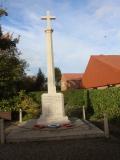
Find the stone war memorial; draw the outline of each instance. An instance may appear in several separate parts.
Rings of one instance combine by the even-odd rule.
[[[49,11],[47,11],[47,15],[41,18],[42,20],[46,20],[47,22],[47,26],[45,30],[46,45],[47,57],[47,63],[48,81],[48,93],[42,95],[42,114],[38,120],[37,123],[38,125],[45,124],[45,125],[54,123],[58,123],[60,124],[65,123],[69,123],[68,117],[66,115],[65,117],[64,104],[64,97],[62,93],[58,93],[56,92],[55,79],[54,62],[53,46],[52,37],[53,30],[51,26],[51,21],[56,19],[54,18],[56,17],[51,16]]]
[[[82,120],[75,117],[72,117],[70,121],[66,115],[65,116],[64,103],[64,97],[62,93],[56,93],[55,78],[54,62],[53,47],[52,36],[53,30],[51,26],[51,21],[55,19],[56,18],[52,16],[51,17],[50,12],[47,11],[47,15],[43,17],[42,16],[42,20],[46,20],[47,24],[47,26],[45,30],[46,46],[47,58],[48,88],[48,93],[46,93],[42,94],[41,98],[42,104],[42,113],[38,119],[31,119],[27,121],[23,122],[22,122],[17,125],[12,129],[8,129],[7,133],[6,140],[7,143],[11,142],[38,141],[59,140],[70,139],[94,137],[104,137],[104,132],[86,120]]]

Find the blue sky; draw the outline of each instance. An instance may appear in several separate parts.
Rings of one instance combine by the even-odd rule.
[[[54,29],[53,36],[54,52],[54,56],[55,66],[59,67],[63,73],[82,73],[85,69],[89,59],[90,55],[105,54],[120,54],[120,0],[25,0],[5,0],[4,6],[8,9],[9,16],[2,18],[1,22],[3,26],[3,30],[6,32],[11,31],[9,32],[14,33],[14,36],[21,35],[20,42],[18,46],[22,53],[21,57],[25,59],[29,64],[29,70],[27,70],[27,74],[33,75],[37,73],[39,67],[46,73],[47,68],[46,59],[45,41],[44,28],[46,27],[46,23],[39,18],[45,15],[47,10],[49,10],[53,16],[56,16],[56,20],[52,24]]]

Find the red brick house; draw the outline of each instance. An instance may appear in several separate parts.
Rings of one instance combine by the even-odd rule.
[[[80,85],[84,88],[101,88],[108,87],[114,85],[118,85],[119,87],[120,81],[120,55],[94,55],[96,56],[91,56],[89,62],[87,66],[84,74],[83,75],[82,80]]]
[[[102,89],[111,86],[120,86],[120,55],[94,55],[92,56],[91,56],[85,71],[84,74],[76,73],[63,74],[61,80],[61,91],[66,90],[70,88],[78,89],[83,88],[93,88]]]
[[[79,89],[80,87],[80,82],[82,79],[82,75],[84,74],[76,73],[64,73],[66,74],[62,74],[61,83],[61,90],[64,91],[71,88],[71,89],[75,88],[73,89]]]

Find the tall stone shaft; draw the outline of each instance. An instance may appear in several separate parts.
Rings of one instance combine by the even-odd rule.
[[[55,74],[54,63],[53,52],[53,48],[52,35],[53,29],[51,28],[47,28],[45,31],[46,40],[46,44],[47,58],[47,65],[48,79],[48,94],[55,93],[56,93],[55,78]]]
[[[41,125],[42,124],[46,125],[56,123],[64,124],[65,123],[69,123],[68,117],[66,115],[65,117],[64,104],[64,97],[62,93],[56,93],[55,79],[54,62],[53,52],[52,35],[53,29],[51,27],[51,20],[55,19],[55,17],[51,16],[50,16],[49,12],[47,12],[47,16],[42,17],[43,20],[47,20],[47,28],[45,29],[46,43],[47,57],[47,61],[48,79],[48,93],[46,93],[42,94],[41,98],[42,106],[42,113],[40,117],[37,122],[37,124]]]

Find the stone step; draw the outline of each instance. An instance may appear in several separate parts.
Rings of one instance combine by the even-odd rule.
[[[74,123],[74,126],[71,128],[59,128],[57,129],[53,128],[37,129],[33,128],[33,122],[30,124],[32,124],[31,127],[29,122],[29,129],[28,127],[28,123],[26,126],[25,123],[22,125],[14,127],[14,129],[10,131],[8,135],[6,137],[6,141],[7,143],[14,142],[18,142],[35,141],[39,141],[56,140],[74,139],[81,138],[105,137],[104,136],[104,132],[92,124],[87,121],[86,122],[82,121],[83,122],[79,121],[79,123]]]

